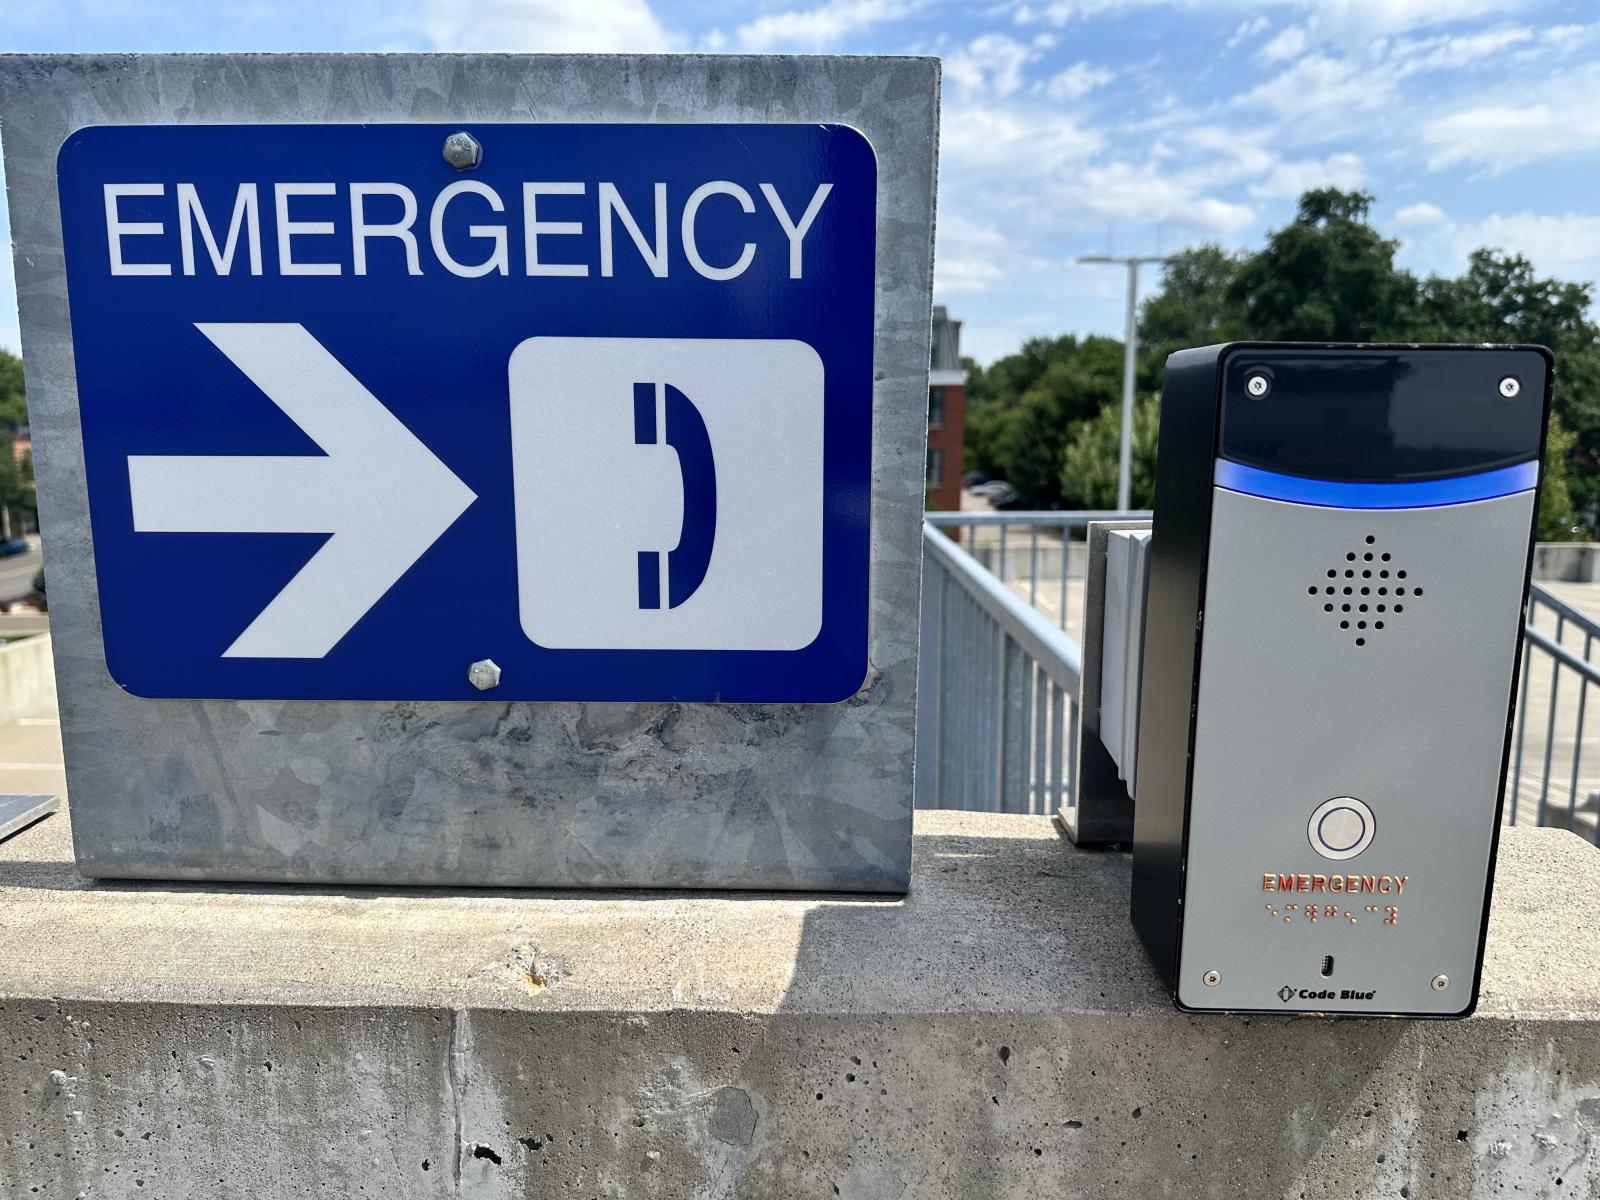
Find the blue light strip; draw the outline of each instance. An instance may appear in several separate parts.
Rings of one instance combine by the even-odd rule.
[[[1459,477],[1422,481],[1378,482],[1350,482],[1315,479],[1277,473],[1219,458],[1215,466],[1214,481],[1217,487],[1253,496],[1300,504],[1353,509],[1395,509],[1445,506],[1495,498],[1534,489],[1538,480],[1538,462],[1529,462]]]

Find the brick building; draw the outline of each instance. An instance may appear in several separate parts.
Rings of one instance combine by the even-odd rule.
[[[929,376],[927,461],[926,465],[927,505],[931,510],[956,511],[960,508],[964,452],[964,423],[967,373],[961,363],[959,344],[961,322],[950,319],[945,306],[937,305],[933,309],[931,358]]]

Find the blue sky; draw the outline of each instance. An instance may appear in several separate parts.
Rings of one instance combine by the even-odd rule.
[[[1377,195],[1376,223],[1403,241],[1402,260],[1417,271],[1458,271],[1471,248],[1492,244],[1526,253],[1543,272],[1586,281],[1600,274],[1600,6],[1593,0],[1080,0],[842,0],[735,3],[730,0],[249,0],[5,0],[0,5],[0,50],[508,50],[858,52],[939,54],[946,64],[935,297],[965,321],[964,350],[987,362],[1037,333],[1121,331],[1122,272],[1073,264],[1080,252],[1161,253],[1206,241],[1247,248],[1290,215],[1300,190],[1324,183],[1365,187]],[[0,346],[19,346],[9,259],[0,268]]]

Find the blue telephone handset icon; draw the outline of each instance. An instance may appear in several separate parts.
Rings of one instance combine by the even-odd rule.
[[[660,441],[674,449],[678,455],[683,485],[683,515],[679,542],[667,555],[667,608],[675,608],[687,601],[701,585],[709,568],[716,531],[717,507],[715,462],[705,421],[694,404],[672,384],[634,383],[635,444],[658,444],[656,393],[659,385],[664,392],[664,429]],[[640,609],[661,609],[660,552],[651,550],[638,552],[638,588]]]

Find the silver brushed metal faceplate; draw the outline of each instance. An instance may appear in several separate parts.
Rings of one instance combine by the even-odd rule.
[[[1178,987],[1179,1001],[1191,1008],[1451,1015],[1472,1002],[1517,646],[1534,491],[1450,506],[1372,511],[1291,504],[1216,488],[1207,566]]]

